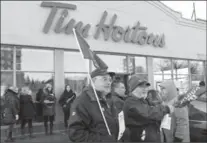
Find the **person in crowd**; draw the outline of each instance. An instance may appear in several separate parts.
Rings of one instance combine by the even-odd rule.
[[[161,121],[151,120],[151,121],[147,126],[146,124],[145,131],[145,137],[144,141],[147,142],[159,142],[161,141],[160,136],[160,125]],[[147,100],[149,105],[152,106],[156,106],[162,104],[162,100],[159,94],[156,90],[151,89],[151,90],[148,91],[146,100]]]
[[[181,108],[175,108],[173,113],[170,113],[169,116],[171,120],[171,122],[170,129],[162,128],[161,137],[161,142],[190,142],[189,131],[189,122],[188,109],[186,105],[185,107]],[[160,84],[161,92],[161,96],[164,104],[172,104],[177,100],[179,95],[178,96],[177,90],[173,81],[171,80],[167,80]]]
[[[26,87],[22,87],[22,89],[20,93],[20,111],[21,127],[21,133],[22,137],[20,138],[24,139],[25,137],[25,126],[27,122],[28,124],[29,136],[30,138],[34,138],[35,136],[33,135],[33,131],[32,120],[34,119],[36,111],[35,106],[32,99],[32,91],[28,88],[30,87],[24,86]]]
[[[53,124],[55,117],[55,110],[56,98],[53,92],[52,85],[50,84],[46,84],[46,85],[43,89],[43,91],[41,97],[41,101],[43,108],[44,125],[45,129],[45,134],[48,135],[48,120],[50,123],[50,134],[53,134]]]
[[[161,121],[164,116],[165,115],[171,112],[173,112],[173,106],[169,105],[162,105],[162,104],[155,106],[150,106],[146,100],[148,89],[150,85],[150,83],[149,83],[143,79],[142,79],[135,75],[133,75],[128,82],[131,94],[126,100],[124,105],[124,109],[125,121],[127,128],[129,128],[130,132],[130,141],[133,142],[141,142],[142,140],[142,134],[147,125],[153,120],[156,121]]]
[[[70,85],[66,85],[65,88],[65,89],[62,95],[60,96],[59,103],[62,107],[64,114],[64,121],[66,132],[68,128],[68,122],[70,115],[70,110],[72,102],[75,100],[76,96],[76,95],[72,90],[70,87]]]
[[[116,80],[112,82],[112,91],[111,95],[112,93],[112,98],[115,103],[116,108],[117,106],[118,112],[121,112],[123,110],[124,102],[127,96],[125,93],[126,89],[125,90],[125,86],[121,80]]]
[[[119,79],[117,79],[113,81],[112,84],[112,89],[111,96],[112,94],[112,99],[117,109],[117,110],[119,114],[122,110],[123,112],[123,109],[124,103],[127,97],[127,94],[126,96],[125,91],[126,91],[124,83]],[[122,142],[129,142],[129,130],[126,128],[122,138],[119,140]]]
[[[95,69],[97,70],[92,71],[91,76],[95,89],[93,90],[92,86],[90,86],[86,87],[79,97],[75,100],[71,110],[72,113],[69,122],[69,139],[73,142],[116,142],[119,128],[118,126],[117,113],[116,109],[111,98],[111,94],[109,94],[111,91],[111,84],[112,80],[107,71],[108,70]],[[108,123],[109,129],[111,133],[111,137],[108,133],[99,107],[95,96],[94,90],[96,91],[104,116],[105,114],[106,122]]]
[[[199,84],[200,87],[205,87],[205,82],[204,81],[200,81]]]
[[[8,130],[7,134],[8,132],[7,139],[4,141],[7,142],[14,142],[14,138],[12,136],[13,129],[14,125],[19,118],[19,98],[17,97],[18,93],[18,88],[14,87],[10,86],[12,87],[9,87],[6,91],[4,97],[5,95],[5,102],[3,112],[3,118],[2,120],[3,124],[8,125]]]

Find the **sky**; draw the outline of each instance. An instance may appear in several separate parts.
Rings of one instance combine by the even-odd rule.
[[[206,1],[161,1],[163,3],[175,11],[181,12],[183,17],[189,19],[191,19],[192,14],[193,10],[193,2],[195,3],[196,14],[197,20],[198,18],[206,20]]]

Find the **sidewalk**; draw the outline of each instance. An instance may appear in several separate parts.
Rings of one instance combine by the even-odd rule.
[[[15,143],[68,143],[69,141],[68,135],[62,132],[58,131],[54,132],[54,135],[49,135],[47,136],[43,134],[35,134],[36,137],[32,139],[31,139],[28,137],[23,140],[18,137],[15,139]],[[5,140],[1,139],[1,143],[4,143],[4,141]]]
[[[44,134],[44,127],[43,123],[33,123],[33,130],[34,134]],[[64,123],[60,122],[56,123],[54,123],[54,131],[59,132],[64,130]],[[1,126],[1,140],[4,140],[5,139],[7,135],[7,130],[8,132],[7,128],[9,127],[5,126]],[[14,127],[13,136],[15,137],[19,137],[21,132],[20,130],[20,126],[19,124]],[[26,128],[26,133],[28,133],[28,128],[26,124],[25,130]]]

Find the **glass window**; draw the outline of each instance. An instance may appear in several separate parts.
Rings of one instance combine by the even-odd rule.
[[[154,67],[153,68],[154,74],[171,74],[171,63],[170,59],[155,58],[153,58],[153,65]]]
[[[53,71],[54,69],[54,64],[53,60],[54,58],[54,54],[52,50],[36,49],[30,49],[22,48],[18,48],[16,54],[16,68],[17,70],[26,71]]]
[[[13,84],[13,72],[9,72],[1,71],[1,86],[12,86]]]
[[[204,74],[204,66],[202,61],[190,61],[190,70],[191,74]]]
[[[135,73],[147,73],[146,62],[146,58],[144,57],[135,57]]]
[[[78,52],[70,52],[66,51],[68,52],[64,52],[64,71],[67,72],[88,72],[89,70],[89,60],[87,59],[83,60],[80,53]]]
[[[188,74],[188,61],[186,60],[172,60],[173,70],[173,75],[175,75],[175,78],[177,74]]]
[[[127,73],[126,62],[126,56],[111,55],[99,54],[97,55],[106,63],[108,67],[108,71],[116,72],[117,73]],[[94,65],[92,63],[92,69],[95,69]]]
[[[1,70],[13,70],[13,48],[11,46],[1,45]]]
[[[51,83],[53,86],[53,81],[54,77],[53,73],[48,73],[32,72],[17,72],[16,75],[17,83],[17,87],[20,88],[24,86],[29,86],[32,91],[32,94],[35,99],[36,94],[39,89],[43,88],[43,86],[47,83]]]
[[[192,81],[192,86],[195,85],[199,85],[199,82],[204,80],[204,75],[191,75],[191,81],[192,79],[191,83]]]
[[[81,93],[83,88],[88,85],[87,74],[83,74],[71,73],[65,73],[65,85],[69,84],[74,92],[75,92],[78,97]]]

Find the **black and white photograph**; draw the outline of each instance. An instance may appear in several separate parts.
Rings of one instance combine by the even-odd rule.
[[[207,142],[207,83],[206,6],[206,1],[84,1],[6,1],[1,1],[1,93],[0,123],[1,131],[1,143],[64,143],[87,142],[159,142],[163,143],[184,142]]]

